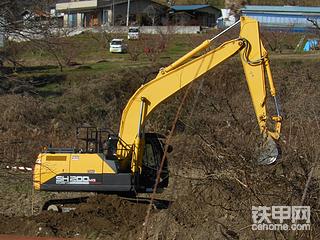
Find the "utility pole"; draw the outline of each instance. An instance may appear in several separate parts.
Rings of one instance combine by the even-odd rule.
[[[115,14],[114,7],[114,0],[112,2],[112,26],[114,26],[114,12]]]
[[[4,18],[0,17],[0,48],[4,47],[4,30],[5,22]],[[1,67],[1,63],[2,63],[0,58],[0,65]]]
[[[128,0],[127,11],[127,16],[126,25],[128,28],[129,24],[129,20],[130,8],[130,0]]]

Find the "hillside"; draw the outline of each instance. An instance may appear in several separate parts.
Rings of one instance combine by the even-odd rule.
[[[319,53],[304,54],[292,52],[301,35],[274,35],[269,32],[262,32],[268,50],[276,45],[275,51],[282,45],[281,54],[270,51],[272,72],[279,94],[284,119],[280,145],[283,153],[280,161],[271,166],[260,166],[256,164],[257,149],[261,143],[261,139],[239,59],[235,57],[204,76],[191,86],[174,134],[172,143],[174,150],[169,156],[170,178],[169,188],[156,197],[169,204],[152,210],[147,228],[147,239],[201,240],[206,239],[294,239],[317,239],[319,235],[320,215],[319,157],[320,85],[318,73]],[[141,236],[147,205],[122,199],[118,197],[93,194],[57,193],[33,192],[32,187],[32,172],[19,171],[11,167],[18,166],[32,167],[42,146],[48,144],[58,147],[73,147],[80,143],[75,140],[75,127],[82,125],[89,125],[109,128],[117,133],[122,110],[133,92],[141,85],[154,77],[161,66],[165,66],[213,34],[172,36],[165,39],[160,36],[147,36],[131,48],[143,49],[144,40],[153,51],[151,56],[141,52],[137,59],[132,60],[132,53],[112,56],[105,48],[105,36],[101,34],[92,35],[88,33],[65,40],[60,50],[61,58],[65,61],[61,72],[54,58],[45,51],[40,51],[27,43],[11,46],[20,65],[14,69],[8,62],[1,76],[0,89],[0,197],[0,234],[12,234],[38,236],[80,237],[86,239],[137,239]],[[311,231],[252,231],[252,206],[292,206],[311,206]],[[164,102],[153,114],[147,125],[147,130],[168,135],[186,89]],[[89,196],[88,202],[82,204],[71,213],[40,212],[44,202],[49,199],[78,197]],[[163,40],[166,49],[157,55],[158,44]],[[275,113],[272,107],[270,113]]]
[[[317,75],[318,61],[303,59],[300,60],[276,59],[272,61],[272,68],[279,93],[285,118],[283,126],[281,145],[283,151],[281,161],[273,166],[263,167],[256,165],[254,150],[257,146],[258,132],[239,61],[234,60],[218,68],[193,85],[182,114],[173,141],[174,152],[170,156],[171,181],[170,186],[160,197],[173,202],[169,209],[153,211],[148,229],[150,239],[194,239],[230,239],[224,236],[234,235],[246,239],[252,236],[270,240],[274,234],[287,236],[288,232],[278,233],[259,231],[254,232],[245,227],[251,224],[251,205],[295,205],[299,203],[303,194],[311,167],[316,163],[318,157],[319,121],[320,113],[318,107],[320,86]],[[102,77],[93,77],[88,81],[83,80],[80,85],[74,85],[67,82],[60,82],[65,90],[61,96],[50,99],[22,93],[2,95],[0,99],[1,113],[2,145],[7,161],[2,162],[1,175],[1,195],[6,197],[1,198],[0,233],[11,233],[31,235],[68,237],[81,236],[87,239],[126,239],[130,236],[137,239],[141,232],[146,206],[133,204],[113,198],[91,197],[89,202],[70,214],[48,213],[30,216],[31,198],[37,213],[44,200],[76,195],[54,194],[37,194],[32,197],[31,184],[31,174],[5,170],[4,165],[17,164],[21,161],[31,167],[41,143],[51,142],[56,146],[72,146],[74,127],[84,122],[117,129],[121,110],[132,92],[141,84],[133,75],[143,77],[149,70],[143,69],[129,70]],[[178,105],[182,97],[182,93],[167,101],[153,116],[148,125],[148,129],[164,133],[170,128]],[[312,177],[308,194],[304,200],[304,205],[310,205],[315,212],[319,207],[319,173],[317,169]],[[318,225],[320,221],[318,214],[312,214],[312,232],[296,232],[297,236],[316,236],[319,232]]]

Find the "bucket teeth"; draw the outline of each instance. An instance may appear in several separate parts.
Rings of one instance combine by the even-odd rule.
[[[279,148],[275,141],[270,137],[268,137],[266,141],[261,148],[259,152],[259,154],[257,162],[260,165],[269,165],[275,162],[279,157],[280,153]]]

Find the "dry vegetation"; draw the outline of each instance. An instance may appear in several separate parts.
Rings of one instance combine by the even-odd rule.
[[[254,162],[255,156],[253,150],[256,145],[256,128],[247,94],[244,90],[244,84],[239,82],[239,71],[231,67],[221,67],[218,72],[207,78],[201,88],[199,100],[191,118],[190,115],[192,106],[187,110],[185,119],[181,119],[185,127],[183,133],[176,135],[175,156],[171,162],[176,180],[177,185],[173,192],[178,195],[178,199],[169,211],[172,215],[168,214],[169,227],[173,218],[175,222],[182,225],[178,231],[171,229],[171,234],[176,233],[183,239],[211,239],[212,235],[216,239],[222,239],[225,234],[235,234],[242,239],[253,239],[259,237],[265,239],[283,238],[288,239],[290,234],[286,232],[263,233],[250,231],[251,217],[251,205],[310,205],[313,210],[313,230],[309,232],[303,232],[297,233],[297,239],[316,239],[319,233],[317,229],[319,222],[319,216],[317,212],[319,208],[319,170],[314,170],[312,177],[309,172],[318,165],[319,152],[317,148],[319,136],[319,111],[312,102],[318,102],[320,97],[316,69],[317,63],[313,63],[311,67],[299,62],[274,62],[273,69],[276,77],[285,115],[283,134],[281,144],[283,151],[282,160],[276,165],[269,167],[257,167]],[[312,179],[310,185],[306,186],[308,176]],[[192,95],[197,96],[199,84]],[[199,227],[206,230],[199,235]],[[304,199],[303,195],[304,190],[308,193]],[[214,79],[214,83],[210,83],[209,79]],[[297,87],[297,81],[302,84]],[[223,235],[217,235],[219,231]]]
[[[317,61],[277,60],[272,62],[272,68],[282,103],[284,115],[284,127],[280,144],[283,152],[281,161],[274,165],[266,167],[256,166],[254,150],[259,140],[258,130],[239,61],[235,59],[210,73],[193,85],[177,127],[173,140],[174,150],[170,157],[171,179],[170,187],[162,196],[174,201],[169,209],[152,213],[148,233],[148,239],[289,239],[290,232],[250,231],[252,205],[310,205],[312,210],[312,230],[305,232],[294,232],[296,239],[319,239],[319,167],[319,115],[320,87],[317,72],[319,65]],[[81,80],[71,83],[63,81],[60,83],[65,90],[61,96],[49,99],[24,91],[15,94],[3,93],[0,99],[1,163],[1,191],[7,196],[1,202],[2,214],[15,216],[0,220],[0,233],[8,233],[15,232],[20,234],[70,236],[80,235],[90,239],[125,239],[129,236],[138,237],[142,228],[143,216],[140,209],[136,221],[137,227],[130,221],[128,226],[115,231],[125,220],[125,216],[120,214],[123,209],[133,214],[140,206],[133,205],[128,209],[126,203],[110,207],[102,205],[98,212],[90,209],[102,201],[93,199],[87,209],[80,209],[74,214],[55,216],[43,214],[35,217],[21,218],[21,215],[30,215],[30,175],[4,171],[4,165],[20,163],[31,167],[37,154],[44,143],[52,143],[56,146],[74,146],[74,127],[84,123],[112,128],[116,132],[122,110],[128,98],[154,69],[124,70],[122,74],[112,74],[106,77],[94,78],[89,81]],[[148,125],[149,130],[165,133],[169,130],[183,93],[175,96],[165,103],[154,114]],[[96,224],[91,227],[81,220],[87,213]],[[50,196],[37,195],[39,205]],[[28,221],[27,227],[21,230],[18,226],[21,221]],[[110,213],[116,214],[116,210],[121,212],[114,218],[110,218]],[[84,224],[84,228],[75,228],[80,224]],[[15,187],[25,181],[23,187]],[[8,227],[8,222],[16,227]],[[311,181],[307,185],[308,177]],[[23,209],[16,209],[20,205]],[[43,230],[39,232],[39,225]]]

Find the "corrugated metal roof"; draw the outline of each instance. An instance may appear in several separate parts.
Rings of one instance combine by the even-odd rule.
[[[199,9],[209,7],[210,5],[199,4],[197,5],[177,5],[171,6],[171,10],[172,9],[175,11],[190,11]]]
[[[294,6],[271,6],[253,5],[247,5],[243,8],[241,8],[241,11],[244,12],[250,11],[263,12],[280,12],[299,13],[320,13],[320,7],[312,7]]]
[[[128,3],[128,0],[97,0],[98,5],[97,3],[98,8],[103,7],[108,7],[113,5],[117,5],[121,4]],[[152,0],[146,0],[147,3],[150,4],[159,6],[165,9],[169,8],[165,5],[164,5]],[[136,1],[134,0],[130,0],[130,2]]]

